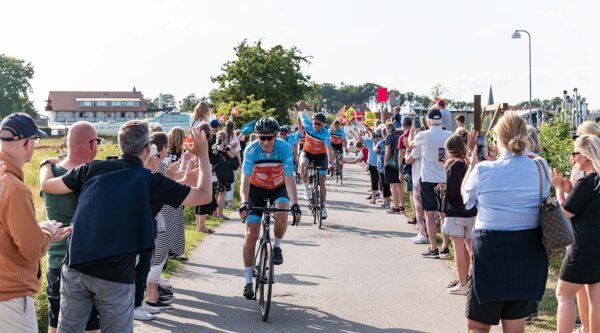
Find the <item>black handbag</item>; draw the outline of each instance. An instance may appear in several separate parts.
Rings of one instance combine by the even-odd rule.
[[[220,158],[217,164],[213,167],[213,171],[220,182],[230,184],[234,182],[234,172],[228,161],[223,158]]]

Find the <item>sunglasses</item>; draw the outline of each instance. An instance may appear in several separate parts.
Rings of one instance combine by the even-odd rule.
[[[313,125],[316,126],[321,126],[324,125],[320,122],[313,122]]]
[[[93,143],[95,140],[97,144],[100,145],[102,141],[102,139],[100,138],[95,138],[97,139],[93,139],[89,141],[89,143]]]
[[[39,136],[33,136],[35,137],[31,137],[25,140],[23,147],[27,146],[28,142],[31,141],[35,141],[33,142],[37,144],[41,141],[41,137]]]
[[[580,152],[573,152],[572,151],[571,156],[574,157],[581,154]]]
[[[260,135],[259,138],[260,141],[271,141],[276,137],[272,135],[273,136],[268,136]]]

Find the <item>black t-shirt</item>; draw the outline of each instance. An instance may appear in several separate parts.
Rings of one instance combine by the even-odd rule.
[[[461,186],[467,171],[467,167],[465,163],[461,161],[453,161],[446,171],[446,192],[443,203],[443,210],[448,217],[460,217],[467,218],[476,216],[477,212],[475,207],[469,210],[466,210],[461,193]]]
[[[576,182],[572,191],[565,201],[563,208],[576,216],[571,219],[576,240],[576,242],[569,248],[569,252],[576,253],[580,251],[587,256],[592,257],[597,263],[600,258],[600,227],[600,178],[597,173],[591,173]]]
[[[92,177],[103,174],[128,168],[143,167],[143,163],[139,158],[129,155],[123,155],[119,160],[93,161],[72,170],[63,176],[63,181],[66,186],[74,192],[79,193],[84,184]],[[134,283],[135,256],[126,256],[118,258],[111,258],[106,261],[98,262],[75,268],[81,273],[109,281],[121,283]],[[179,207],[191,191],[190,187],[180,184],[158,173],[151,173],[151,207],[152,215],[155,216],[165,204],[175,207]],[[114,189],[125,191],[135,191],[135,189]],[[108,239],[105,241],[109,242],[112,240]],[[107,210],[112,207],[106,207]]]

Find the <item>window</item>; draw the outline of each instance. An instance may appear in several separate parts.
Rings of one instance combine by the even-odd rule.
[[[127,102],[125,101],[121,101],[120,103],[122,107],[123,107],[127,106]],[[124,113],[123,114],[124,116]]]
[[[80,113],[79,114],[79,118],[84,118],[84,113],[82,112]]]
[[[98,102],[96,101],[91,101],[91,106],[93,107],[97,106]]]
[[[125,112],[121,112],[121,118],[125,118]]]

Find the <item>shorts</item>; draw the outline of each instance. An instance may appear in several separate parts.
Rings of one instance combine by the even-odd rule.
[[[61,269],[48,268],[46,276],[47,282],[46,289],[48,301],[48,315],[49,327],[58,328],[58,322],[60,306],[60,293],[61,273]],[[100,329],[99,318],[99,313],[93,305],[87,324],[86,322],[85,330],[96,330]]]
[[[458,237],[467,239],[471,239],[472,230],[476,219],[476,217],[450,217],[446,216],[444,219],[444,224],[442,229],[442,233],[451,237]]]
[[[339,153],[343,153],[343,144],[332,144],[332,146],[333,150],[334,150]]]
[[[425,182],[421,181],[420,183],[421,189],[420,187],[421,200],[424,211],[442,212],[442,200],[439,196],[434,189],[439,184],[437,183]]]
[[[258,207],[266,207],[265,199],[268,199],[270,205],[274,205],[278,203],[285,203],[289,206],[290,202],[285,184],[275,189],[264,189],[254,185],[250,184],[249,192],[248,205]],[[246,223],[261,223],[263,212],[254,210],[251,210],[248,215],[246,219]]]
[[[387,184],[396,184],[401,183],[400,175],[398,170],[393,168],[389,166],[386,166],[384,172],[385,176],[385,180]]]
[[[328,166],[328,161],[327,154],[313,154],[302,151],[302,152],[300,156],[301,159],[307,160],[309,165],[312,162],[319,167],[323,168],[327,168]],[[319,174],[324,176],[327,172],[327,170],[319,170]]]
[[[536,300],[495,301],[497,302],[479,303],[478,301],[473,288],[473,283],[469,281],[469,289],[466,302],[466,318],[471,320],[490,325],[498,325],[501,319],[510,320],[515,320],[525,318],[529,316],[536,305]]]

